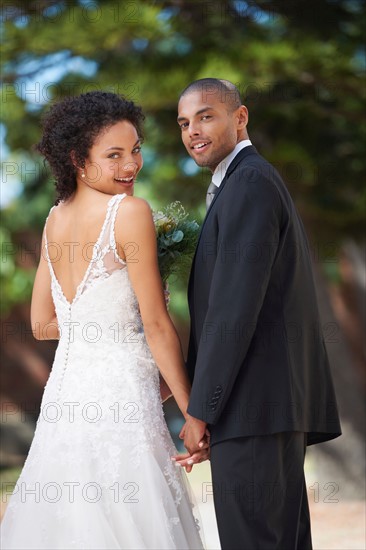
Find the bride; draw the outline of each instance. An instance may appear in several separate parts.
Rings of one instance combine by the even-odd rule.
[[[141,150],[143,116],[140,107],[112,93],[91,92],[56,103],[45,117],[43,137],[37,148],[49,163],[56,180],[57,200],[46,220],[42,238],[42,253],[34,284],[31,307],[31,324],[36,340],[59,339],[51,372],[44,391],[33,441],[22,471],[9,502],[1,527],[1,549],[196,549],[203,547],[189,486],[183,467],[189,472],[194,464],[208,458],[208,433],[200,451],[191,456],[186,452],[175,464],[171,457],[177,453],[163,416],[162,399],[170,390],[185,418],[190,390],[179,339],[167,311],[157,260],[155,231],[150,206],[143,200],[133,196],[136,177],[143,164]]]

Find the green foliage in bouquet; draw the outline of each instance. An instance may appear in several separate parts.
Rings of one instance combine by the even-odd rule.
[[[154,213],[154,220],[157,237],[159,268],[163,282],[166,283],[169,277],[174,273],[177,277],[182,278],[186,277],[190,268],[196,245],[200,228],[197,222],[188,218],[189,214],[185,210],[183,206],[179,201],[175,201],[163,209]]]

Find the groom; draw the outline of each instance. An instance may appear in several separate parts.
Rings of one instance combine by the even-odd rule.
[[[308,244],[302,223],[284,183],[274,167],[258,154],[247,134],[248,111],[241,103],[239,92],[233,84],[224,80],[206,78],[192,83],[181,93],[178,109],[178,121],[186,150],[199,166],[210,168],[213,177],[206,198],[207,210],[192,267],[188,293],[191,321],[191,329],[187,365],[192,382],[192,390],[188,410],[188,419],[184,427],[184,445],[193,456],[209,428],[211,441],[211,464],[215,507],[221,544],[224,550],[243,548],[247,550],[308,550],[312,548],[309,512],[303,466],[306,446],[338,437],[341,433],[335,396],[324,341],[321,331]]]

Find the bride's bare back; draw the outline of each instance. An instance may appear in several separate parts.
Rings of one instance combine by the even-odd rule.
[[[100,193],[93,204],[80,200],[72,199],[58,205],[52,212],[49,217],[46,228],[49,253],[55,275],[67,300],[71,303],[75,297],[78,289],[85,276],[90,264],[93,260],[93,250],[100,236],[106,217],[108,203],[113,196]]]

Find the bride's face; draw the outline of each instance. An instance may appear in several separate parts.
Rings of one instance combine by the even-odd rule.
[[[128,195],[133,195],[136,177],[143,165],[143,161],[141,151],[141,144],[135,127],[129,121],[124,120],[118,122],[112,126],[103,130],[96,139],[93,145],[89,151],[89,155],[85,162],[85,169],[78,171],[78,181],[100,191],[111,195],[125,193]]]

